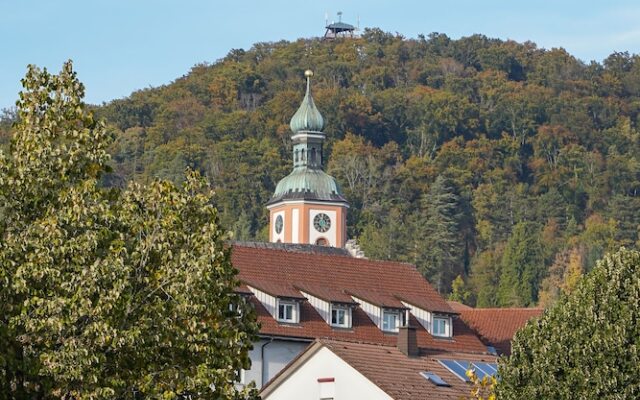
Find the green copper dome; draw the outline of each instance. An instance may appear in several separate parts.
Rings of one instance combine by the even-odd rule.
[[[307,79],[307,87],[305,96],[300,106],[291,119],[290,124],[291,130],[295,133],[302,131],[314,131],[318,132],[322,131],[324,124],[323,118],[322,116],[316,107],[310,91],[310,77],[313,76],[312,71],[308,70],[304,72]]]
[[[294,133],[292,137],[293,172],[278,182],[275,192],[267,204],[273,204],[285,201],[321,201],[347,203],[335,179],[323,171],[322,166],[325,155],[323,151],[323,143],[326,136],[320,131],[323,127],[323,119],[316,107],[311,96],[309,78],[314,74],[310,71],[306,71],[307,83],[307,90],[302,104],[291,120],[291,128]]]
[[[269,202],[269,204],[285,200],[313,200],[330,201],[347,202],[343,196],[340,188],[335,179],[320,169],[309,168],[305,167],[294,168],[291,174],[279,181],[274,194]]]

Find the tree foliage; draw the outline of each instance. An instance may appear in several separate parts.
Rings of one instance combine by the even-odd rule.
[[[631,399],[640,397],[640,375],[638,371],[640,340],[640,252],[622,249],[616,253],[606,255],[597,265],[590,274],[580,281],[572,293],[564,296],[539,319],[531,322],[516,334],[512,347],[512,355],[499,365],[500,379],[496,387],[498,399],[571,399],[580,398],[603,399]]]
[[[109,134],[102,122],[95,120],[82,103],[84,89],[68,61],[58,76],[30,65],[18,103],[19,117],[8,155],[0,155],[0,209],[5,216],[0,224],[0,398],[14,399],[41,398],[79,399],[144,398],[238,398],[256,393],[238,393],[234,386],[238,371],[249,366],[248,354],[257,329],[252,311],[233,290],[238,283],[224,241],[227,236],[218,223],[217,209],[211,204],[212,194],[204,181],[192,172],[181,186],[161,180],[145,186],[132,182],[123,190],[101,188],[98,181],[107,169]]]
[[[543,241],[541,278],[548,276],[557,254],[579,246],[584,254],[584,272],[589,271],[604,253],[621,245],[632,247],[639,241],[640,163],[640,96],[639,87],[640,56],[617,52],[602,63],[583,63],[563,49],[540,50],[533,42],[519,43],[476,35],[454,40],[439,32],[411,39],[370,28],[359,38],[331,41],[316,39],[259,43],[246,50],[235,49],[214,64],[201,64],[169,85],[137,91],[130,96],[95,109],[106,118],[117,139],[111,148],[113,173],[102,179],[108,186],[125,187],[128,181],[148,182],[156,176],[181,182],[185,166],[198,171],[212,182],[222,223],[239,231],[242,238],[264,240],[268,218],[265,206],[277,183],[292,167],[289,122],[304,93],[303,69],[315,69],[312,85],[314,98],[326,121],[325,167],[337,178],[351,204],[348,215],[349,237],[357,238],[369,256],[414,262],[432,278],[445,273],[446,263],[433,264],[419,253],[441,245],[437,242],[425,243],[414,240],[425,227],[425,198],[440,175],[453,184],[462,212],[459,223],[464,248],[457,250],[454,270],[475,288],[469,302],[498,305],[535,302],[540,288],[537,276],[525,302],[499,295],[493,287],[505,269],[490,272],[486,262],[489,258],[499,261],[521,223],[536,225],[543,237],[548,232],[551,242]],[[0,122],[0,140],[8,128]]]

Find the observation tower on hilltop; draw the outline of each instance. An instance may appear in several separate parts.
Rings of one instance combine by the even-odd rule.
[[[332,22],[330,25],[328,22],[328,17],[326,17],[326,31],[323,39],[331,40],[339,38],[353,38],[356,36],[355,32],[359,28],[347,23],[342,22],[342,12],[338,12],[338,22]]]

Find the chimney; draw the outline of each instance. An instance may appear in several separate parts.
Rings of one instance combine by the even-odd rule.
[[[399,328],[399,332],[397,341],[397,345],[400,351],[404,354],[410,357],[417,356],[419,355],[419,349],[417,343],[416,327],[411,326],[404,326]]]

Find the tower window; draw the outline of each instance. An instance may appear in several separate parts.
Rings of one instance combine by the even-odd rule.
[[[327,246],[329,245],[328,241],[324,238],[320,238],[316,240],[316,245],[323,246]]]
[[[311,156],[310,160],[312,164],[315,164],[316,160],[316,150],[317,149],[313,148],[311,150]]]
[[[298,158],[299,150],[295,150],[294,153],[294,161],[297,162],[298,162]]]

